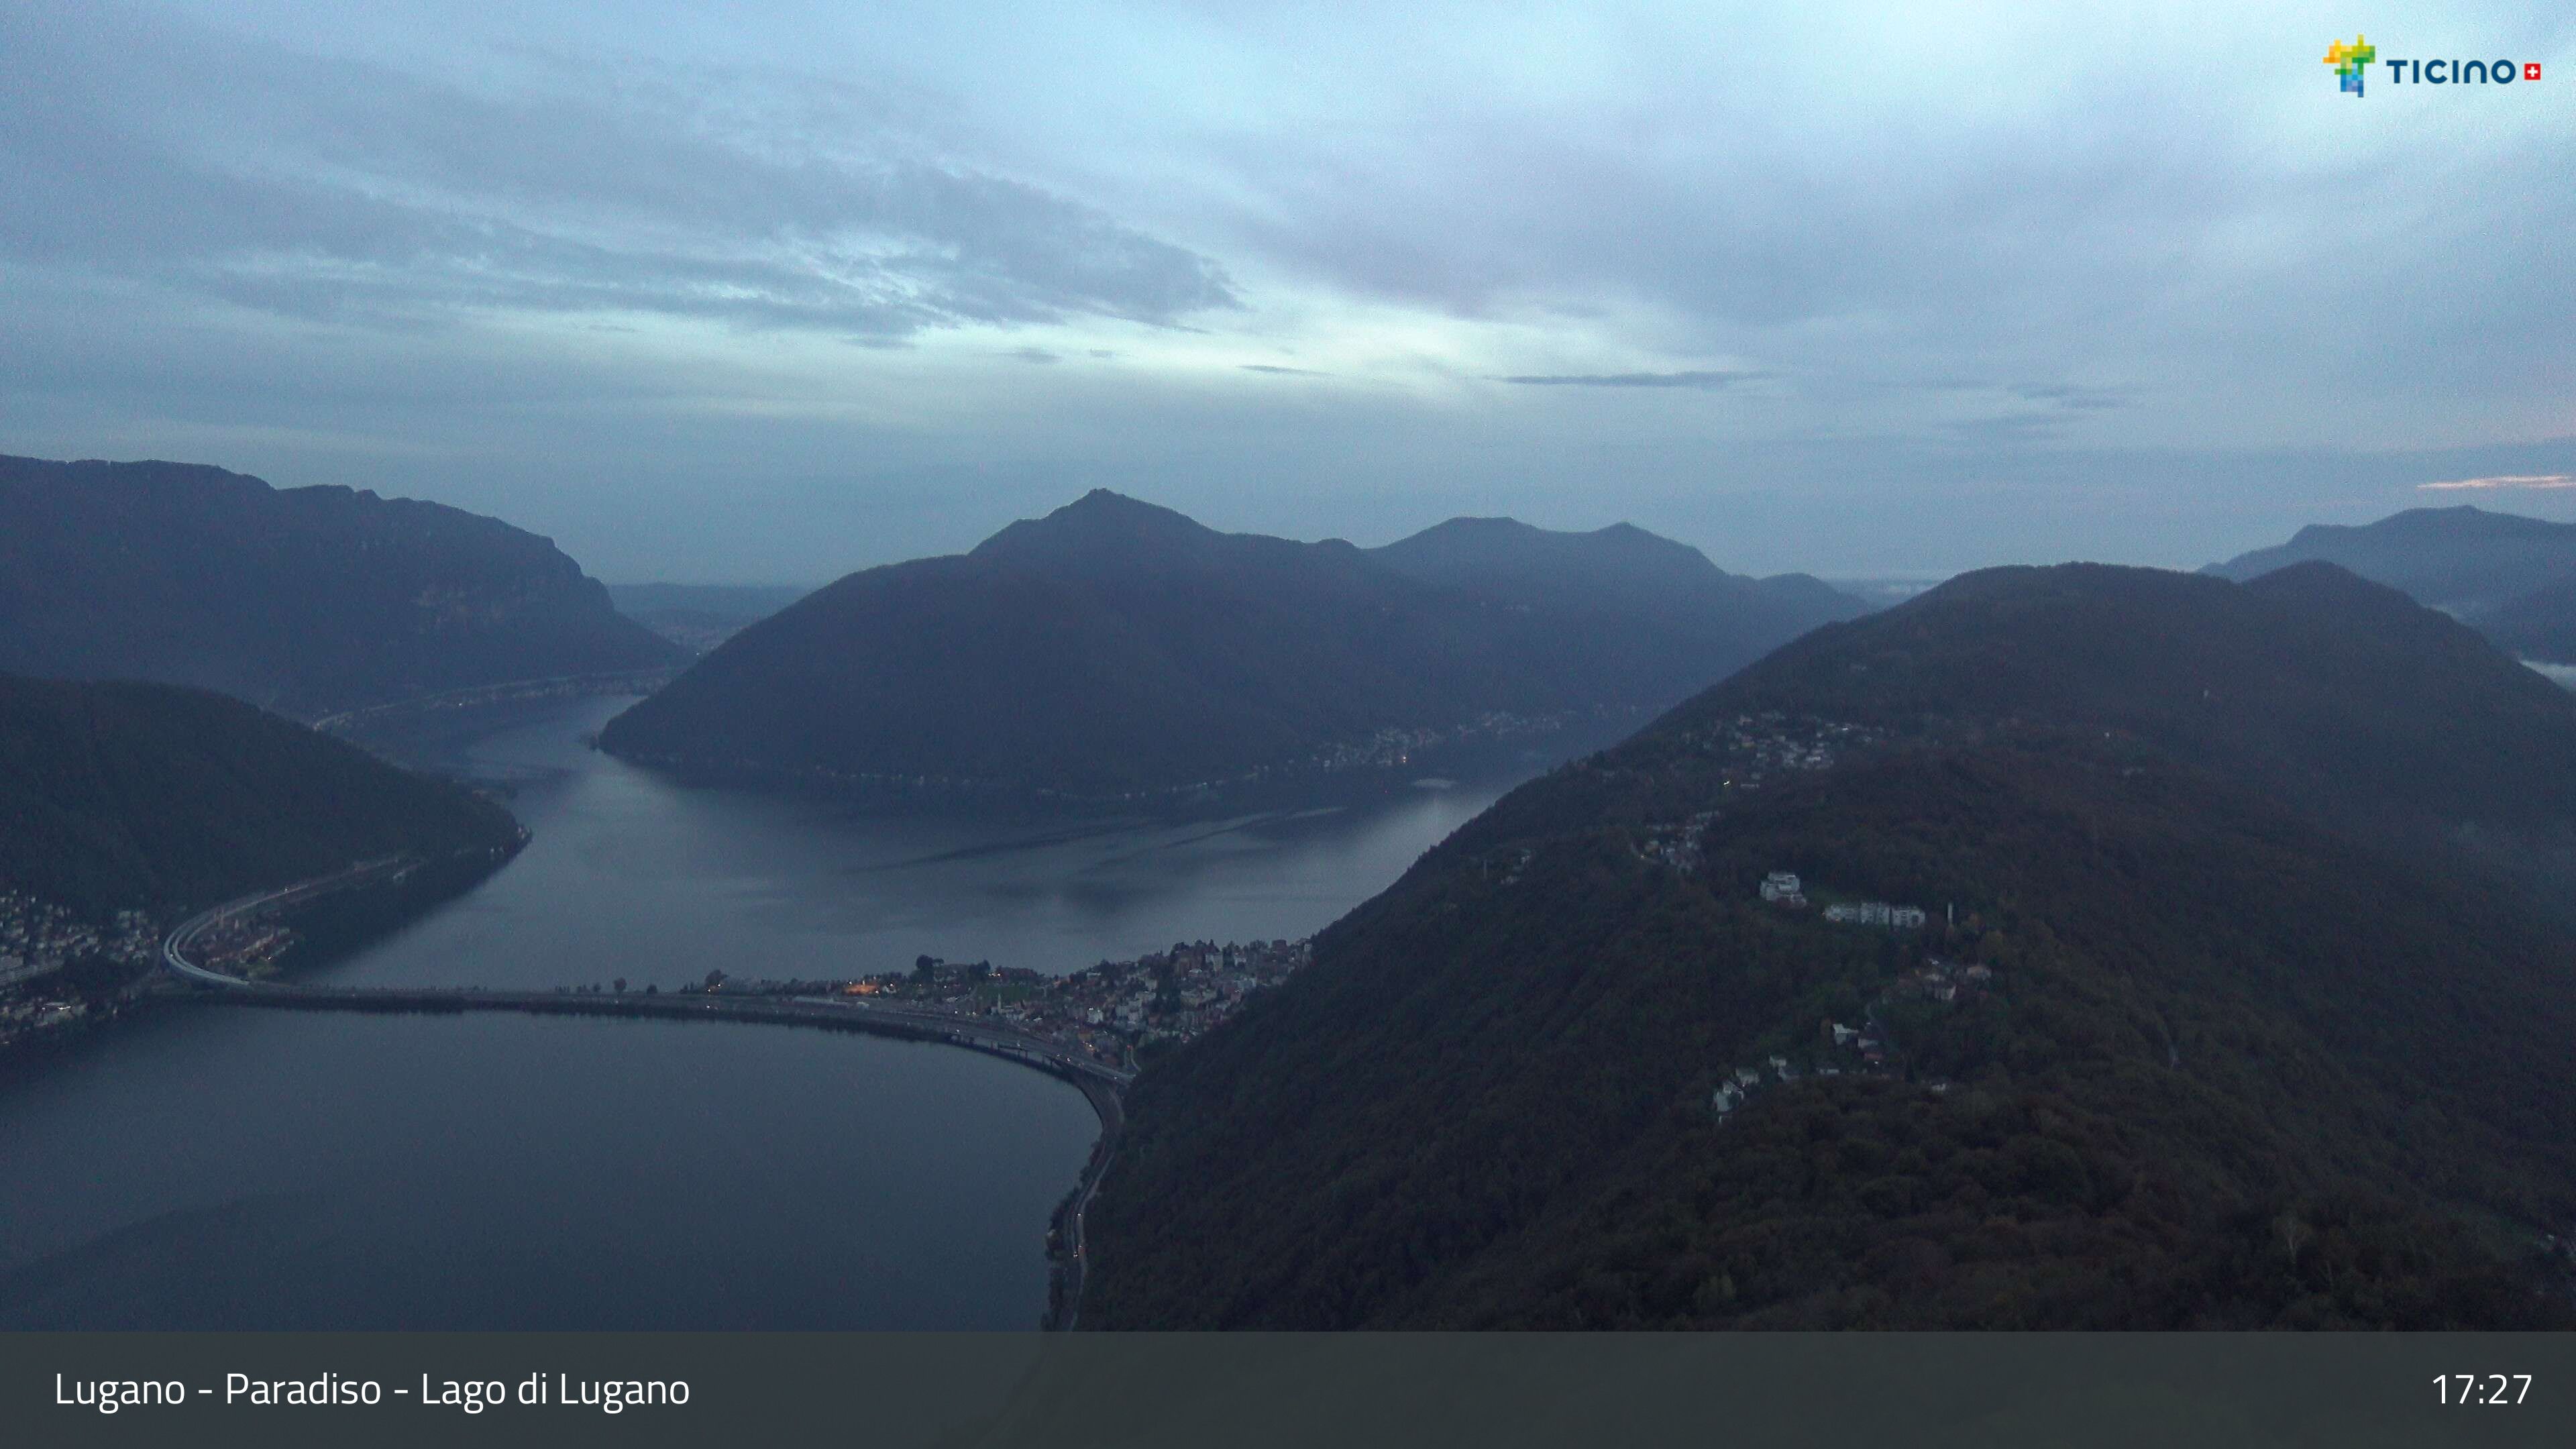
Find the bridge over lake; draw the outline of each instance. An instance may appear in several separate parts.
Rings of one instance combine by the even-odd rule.
[[[840,996],[785,996],[721,991],[661,993],[435,987],[362,987],[256,981],[213,969],[195,956],[208,934],[241,918],[282,912],[322,896],[398,879],[419,862],[389,858],[360,863],[335,874],[236,899],[192,916],[164,938],[161,965],[200,1001],[270,1009],[415,1013],[507,1012],[796,1026],[950,1045],[998,1057],[1066,1080],[1082,1092],[1101,1122],[1101,1136],[1058,1223],[1058,1258],[1063,1274],[1052,1316],[1054,1327],[1072,1328],[1078,1311],[1086,1257],[1086,1213],[1123,1129],[1122,1093],[1135,1074],[1098,1061],[1079,1049],[990,1021],[942,1012],[904,1008]]]

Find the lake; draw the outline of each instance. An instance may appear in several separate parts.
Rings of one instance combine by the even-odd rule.
[[[282,1013],[172,1002],[0,1083],[0,1328],[1028,1328],[1045,1303],[1044,1227],[1096,1137],[1096,1120],[1071,1086],[995,1059],[938,1046],[755,1025],[552,1018]],[[535,838],[513,863],[472,891],[320,973],[347,984],[680,984],[719,969],[734,977],[838,977],[906,967],[920,954],[1061,972],[1186,941],[1305,936],[1390,883],[1426,849],[1544,762],[1526,755],[1461,781],[1394,782],[1357,801],[1236,818],[1138,821],[870,812],[829,801],[680,784],[580,744],[628,700],[554,704],[469,742],[472,765],[522,782],[512,805]]]

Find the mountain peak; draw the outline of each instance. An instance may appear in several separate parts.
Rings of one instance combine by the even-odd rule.
[[[1212,530],[1168,509],[1098,489],[1048,513],[1004,527],[966,556],[896,563],[852,575],[723,643],[680,680],[610,723],[601,747],[634,758],[844,776],[903,776],[1087,795],[1155,793],[1299,770],[1386,729],[1480,730],[1493,713],[1578,720],[1606,707],[1659,708],[1805,630],[1860,606],[1836,595],[1771,597],[1678,543],[1542,531],[1508,520],[1467,520],[1416,538],[1421,545],[1464,532],[1466,545],[1405,567],[1404,552]],[[1658,549],[1676,555],[1689,572],[1656,566]]]
[[[1093,517],[1137,519],[1156,518],[1190,520],[1175,510],[1102,487],[1095,487],[1075,500],[1052,511],[1044,517],[1056,519]]]
[[[2246,582],[2243,586],[2257,593],[2280,598],[2326,601],[2413,612],[2414,604],[2401,590],[2369,580],[2342,565],[2326,559],[2307,559],[2266,573]]]
[[[1509,518],[1456,517],[1371,552],[1382,564],[1434,584],[1537,589],[1574,598],[1634,597],[1638,592],[1724,587],[1731,579],[1699,550],[1624,522],[1588,532],[1551,531]]]
[[[2287,544],[2250,552],[2207,570],[2242,580],[2289,559],[2320,556],[2319,551],[2348,547],[2367,548],[2382,540],[2440,545],[2470,545],[2501,540],[2554,540],[2576,534],[2576,526],[2464,504],[2402,510],[2367,524],[2307,524],[2295,532]]]
[[[1131,564],[1161,556],[1201,549],[1222,536],[1177,511],[1097,487],[1081,497],[1036,519],[1024,519],[1008,525],[972,550],[973,557],[1024,563]]]
[[[1054,511],[1056,515],[1084,512],[1103,512],[1140,514],[1168,514],[1178,516],[1175,511],[1128,496],[1105,487],[1094,487],[1074,502]]]

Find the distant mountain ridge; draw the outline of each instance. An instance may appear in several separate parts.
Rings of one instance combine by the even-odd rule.
[[[1859,604],[1805,579],[1754,581],[1725,574],[1694,551],[1631,529],[1563,536],[1495,520],[1446,526],[1384,549],[1217,532],[1171,510],[1099,490],[1042,518],[1012,523],[964,555],[917,560],[852,574],[732,638],[669,687],[608,725],[602,747],[641,760],[829,778],[898,777],[1096,796],[1159,792],[1294,767],[1397,731],[1454,731],[1494,715],[1528,718],[1664,705],[1817,623],[1859,612]]]
[[[2576,829],[2576,703],[2451,620],[2331,565],[2311,563],[2240,585],[2209,577],[2084,565],[1971,573],[1883,613],[1818,629],[1676,708],[1628,741],[1512,792],[1316,939],[1313,965],[1221,1028],[1149,1065],[1129,1097],[1126,1141],[1093,1206],[1086,1321],[1110,1328],[1941,1328],[2568,1327],[2575,1266],[2557,1247],[2576,1218],[2576,997],[2566,989],[2576,927],[2462,845],[2500,837],[2562,852]],[[1820,906],[1868,899],[1921,907],[1920,929],[1832,923]],[[1812,905],[1767,903],[1756,888],[1775,870],[1799,874]]]
[[[2408,510],[2365,526],[2309,525],[2283,545],[2252,551],[2204,571],[2242,582],[2298,562],[2323,561],[2400,589],[2419,602],[2456,615],[2523,657],[2564,664],[2576,663],[2576,526],[2465,506]]]
[[[301,717],[506,680],[658,668],[678,661],[678,649],[614,611],[605,589],[546,540],[495,520],[443,506],[332,486],[277,490],[258,479],[203,465],[48,461],[0,456],[0,670],[47,677],[143,679],[213,688]]]
[[[688,585],[664,583],[608,584],[610,599],[619,612],[693,654],[702,654],[742,628],[770,616],[811,592],[807,587],[776,585]]]
[[[1785,612],[1804,607],[1848,617],[1854,601],[1809,575],[1791,574],[1755,579],[1723,572],[1699,550],[1624,523],[1585,533],[1549,531],[1508,518],[1459,517],[1368,552],[1371,557],[1417,580],[1536,602],[1543,600],[1574,606],[1659,608],[1696,591],[1749,609]]]

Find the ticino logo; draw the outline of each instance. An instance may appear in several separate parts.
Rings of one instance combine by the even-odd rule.
[[[2517,80],[2536,81],[2542,78],[2542,65],[2537,62],[2517,63],[2506,58],[2489,61],[2378,59],[2378,48],[2357,34],[2352,42],[2331,42],[2323,61],[2335,70],[2341,92],[2362,96],[2367,69],[2375,62],[2385,66],[2389,83],[2444,84],[2508,84]]]

